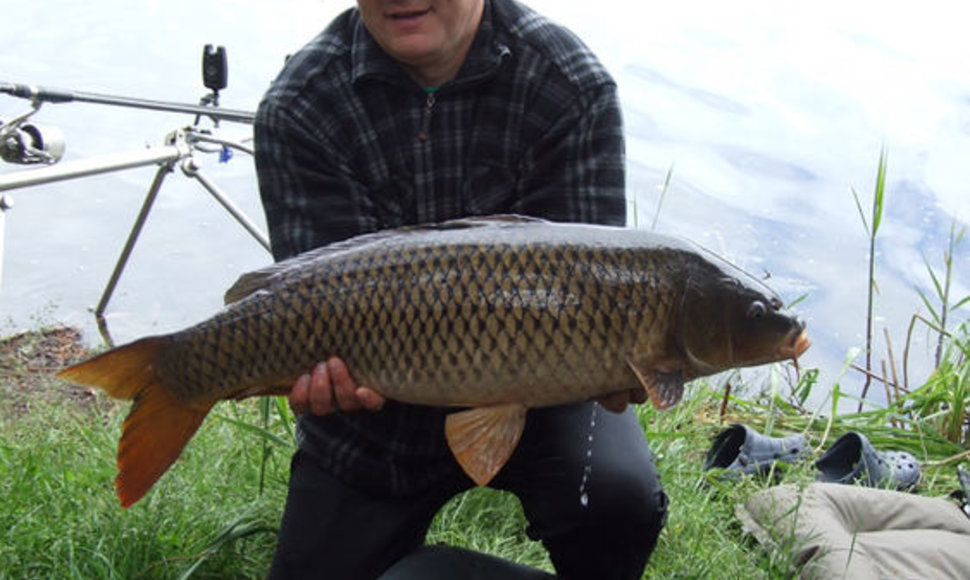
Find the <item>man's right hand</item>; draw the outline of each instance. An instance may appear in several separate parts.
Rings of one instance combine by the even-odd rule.
[[[290,407],[294,414],[302,415],[308,412],[318,415],[327,415],[337,411],[350,412],[362,410],[377,411],[383,407],[386,399],[374,390],[357,385],[343,361],[335,356],[317,365],[311,373],[300,376],[295,383],[288,397]]]

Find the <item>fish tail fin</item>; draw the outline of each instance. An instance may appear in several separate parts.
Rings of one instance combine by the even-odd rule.
[[[147,386],[137,397],[123,425],[117,458],[118,474],[115,481],[116,491],[122,506],[126,508],[138,501],[168,469],[179,456],[187,443],[197,430],[213,405],[212,403],[196,407],[190,406],[178,400],[162,385],[154,383]]]
[[[101,388],[111,397],[124,400],[133,400],[153,382],[156,371],[156,360],[168,342],[167,337],[158,336],[145,338],[123,346],[109,350],[86,361],[70,366],[57,373],[57,377],[79,384]]]
[[[156,361],[169,342],[166,336],[146,338],[106,352],[89,360],[67,368],[58,373],[58,377],[80,384],[98,387],[116,399],[135,400],[123,425],[117,459],[118,471],[115,486],[122,507],[129,507],[141,498],[178,457],[188,441],[196,431],[214,403],[190,405],[178,399],[165,384]]]

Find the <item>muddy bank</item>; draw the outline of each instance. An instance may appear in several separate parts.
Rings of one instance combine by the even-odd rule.
[[[9,420],[44,412],[52,406],[64,407],[81,412],[95,411],[105,404],[102,398],[96,395],[95,390],[70,384],[55,378],[55,374],[64,367],[85,358],[91,353],[83,346],[80,330],[69,327],[53,327],[23,332],[0,339],[0,419]]]

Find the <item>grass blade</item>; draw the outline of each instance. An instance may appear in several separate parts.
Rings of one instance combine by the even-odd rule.
[[[206,548],[196,561],[179,575],[179,580],[188,580],[207,559],[221,548],[241,538],[260,533],[277,533],[276,528],[249,520],[245,514],[227,526]]]
[[[877,290],[875,276],[876,237],[882,218],[884,203],[887,157],[886,148],[881,149],[872,209],[872,228],[869,234],[869,246],[868,295],[866,326],[866,362],[865,367],[866,375],[859,403],[858,411],[861,412],[871,384],[872,364],[872,335],[874,294]],[[854,190],[853,194],[856,198],[857,207],[861,210],[861,206]]]
[[[216,413],[215,417],[221,420],[229,423],[237,427],[255,434],[264,440],[275,444],[285,448],[293,448],[295,444],[274,434],[267,429],[239,420]]]
[[[808,298],[808,293],[804,293],[793,300],[787,305],[787,308],[791,309]]]
[[[877,175],[876,186],[874,196],[872,223],[872,231],[871,235],[873,238],[877,235],[882,218],[883,212],[886,174],[887,160],[887,152],[884,146],[881,150]]]
[[[941,321],[939,314],[931,303],[929,299],[926,295],[921,289],[917,288],[917,292],[936,324],[939,325]]]
[[[968,295],[957,302],[952,306],[951,310],[956,310],[960,308],[968,303],[970,303],[970,295]]]
[[[940,282],[934,271],[930,265],[928,261],[924,254],[923,258],[924,264],[930,277],[938,297],[943,297],[945,293],[943,287]]]
[[[661,189],[656,210],[650,228],[651,231],[655,230],[664,200],[668,191],[672,176],[674,165],[672,164],[667,171],[663,185]]]
[[[867,237],[871,237],[869,226],[858,194],[855,189],[850,187],[851,192],[854,200]]]

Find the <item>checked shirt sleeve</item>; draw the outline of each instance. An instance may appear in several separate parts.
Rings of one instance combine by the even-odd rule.
[[[267,99],[259,108],[254,126],[256,166],[262,200],[266,214],[274,258],[280,260],[310,249],[372,230],[374,226],[364,206],[364,190],[351,169],[345,148],[338,147],[327,135],[328,119],[308,107],[284,106]]]
[[[537,215],[559,221],[574,221],[610,225],[625,225],[626,217],[625,184],[625,157],[622,118],[615,85],[611,83],[603,83],[578,97],[566,113],[544,135],[539,141],[531,145],[523,165],[521,191],[525,193],[515,206],[516,212],[528,215]]]

